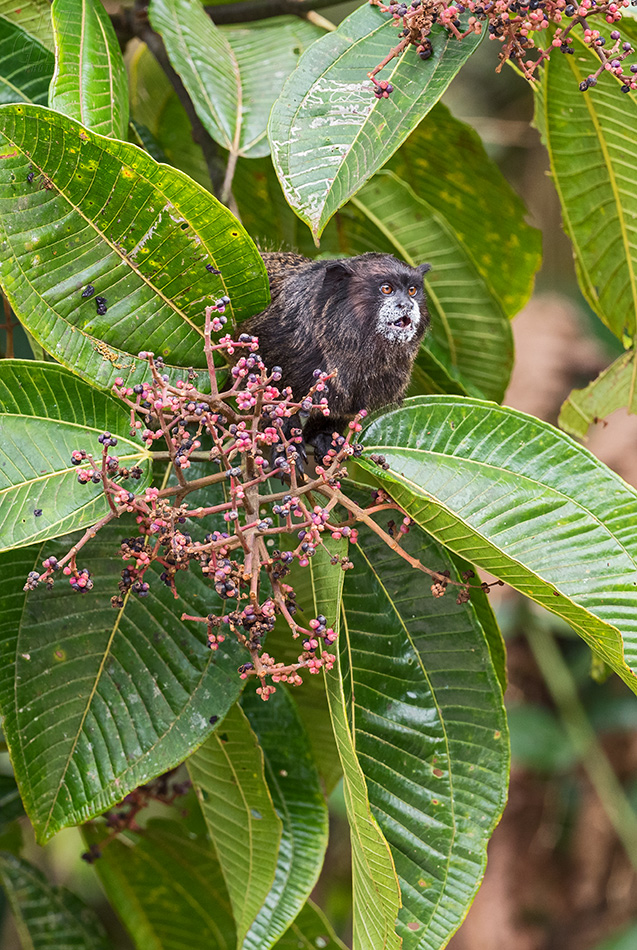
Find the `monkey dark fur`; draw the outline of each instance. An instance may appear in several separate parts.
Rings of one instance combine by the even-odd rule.
[[[307,393],[315,382],[313,374],[316,368],[337,375],[328,382],[330,417],[312,411],[303,431],[305,441],[315,446],[317,458],[322,458],[330,447],[333,431],[342,431],[348,419],[361,409],[374,410],[401,400],[407,388],[414,360],[429,323],[422,276],[431,268],[427,263],[413,268],[388,254],[370,253],[347,259],[314,261],[294,253],[262,253],[270,281],[271,302],[268,308],[242,325],[241,329],[259,337],[260,352],[267,367],[278,365],[283,370],[282,385],[290,385],[297,399]]]

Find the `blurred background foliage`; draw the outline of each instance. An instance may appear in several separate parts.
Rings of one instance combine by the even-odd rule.
[[[637,706],[632,695],[616,676],[606,677],[580,639],[556,618],[506,590],[493,600],[507,642],[509,682],[507,693],[513,760],[509,805],[491,842],[486,879],[463,927],[450,942],[450,950],[635,950],[637,946]],[[620,343],[595,318],[578,290],[570,243],[562,231],[558,199],[550,179],[547,155],[532,124],[533,96],[528,84],[509,67],[496,75],[496,48],[485,41],[462,69],[443,99],[455,116],[475,127],[488,151],[529,208],[529,222],[543,231],[543,263],[532,302],[514,323],[517,357],[513,378],[504,403],[555,423],[561,402],[574,386],[582,386],[622,351]],[[65,829],[43,848],[36,846],[27,818],[21,822],[25,857],[43,870],[50,881],[67,886],[96,910],[105,926],[112,950],[132,950],[133,945],[104,896],[93,868],[80,859],[85,847],[79,829]],[[328,857],[314,896],[344,941],[350,940],[351,876],[348,828],[340,783],[330,797],[331,828]],[[637,485],[637,420],[620,410],[592,435],[588,447],[632,484]],[[8,825],[21,809],[6,752],[0,745],[0,849]],[[0,890],[0,950],[18,950],[19,938],[4,896]],[[322,16],[337,24],[359,4],[349,3],[323,9]],[[16,357],[28,357],[32,351],[23,329],[13,333]],[[143,815],[140,823],[170,810],[157,804]],[[206,171],[193,165],[188,172],[198,179]],[[0,328],[0,352],[5,353],[6,333]]]

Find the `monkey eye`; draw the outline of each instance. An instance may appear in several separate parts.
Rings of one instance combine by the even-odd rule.
[[[393,287],[390,283],[385,283],[381,285],[380,289],[383,294],[388,295],[389,295],[393,293]]]
[[[417,287],[415,286],[410,286],[408,289],[409,296],[415,296],[417,292]]]

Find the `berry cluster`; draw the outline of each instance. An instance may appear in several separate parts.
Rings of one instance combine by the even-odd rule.
[[[126,796],[116,809],[107,811],[104,815],[107,827],[111,830],[108,836],[98,843],[94,843],[80,857],[90,865],[100,858],[105,846],[125,829],[135,831],[139,829],[136,819],[139,813],[155,801],[165,805],[172,805],[178,798],[187,794],[191,787],[190,779],[182,780],[176,776],[179,766],[140,786]]]
[[[165,584],[177,598],[180,573],[197,567],[219,599],[222,606],[200,616],[183,614],[181,619],[204,624],[210,649],[216,651],[230,633],[248,653],[238,672],[242,678],[257,677],[260,698],[267,700],[280,681],[299,686],[304,671],[311,674],[333,667],[336,633],[322,613],[301,624],[294,589],[289,583],[292,565],[305,569],[322,548],[333,565],[347,572],[354,566],[346,554],[334,553],[334,542],[358,543],[358,521],[377,533],[412,566],[423,571],[441,585],[457,584],[461,603],[468,595],[468,586],[427,568],[400,547],[412,521],[382,490],[374,493],[369,507],[361,508],[341,488],[346,461],[364,451],[354,440],[362,428],[363,411],[350,422],[345,436],[335,432],[331,447],[310,478],[303,471],[302,413],[328,414],[328,374],[317,369],[311,391],[297,400],[289,387],[281,387],[281,368],[266,369],[258,352],[258,339],[243,333],[235,341],[228,333],[213,343],[212,334],[224,331],[227,297],[206,309],[204,343],[210,393],[198,390],[194,370],[172,383],[160,357],[141,352],[149,367],[149,381],[128,386],[118,377],[113,390],[130,410],[130,433],[152,450],[154,458],[172,465],[173,485],[133,490],[143,470],[123,467],[114,452],[118,439],[107,431],[98,436],[102,458],[97,460],[83,448],[72,451],[80,483],[102,483],[109,511],[59,561],[51,556],[43,561],[43,573],[31,572],[24,587],[30,590],[41,584],[51,588],[59,571],[67,577],[73,590],[84,593],[94,586],[88,569],[77,567],[77,555],[102,527],[127,512],[135,516],[138,534],[123,539],[117,553],[124,563],[118,590],[110,603],[121,610],[129,596],[148,597],[151,582]],[[285,621],[302,648],[295,662],[280,663],[263,649],[278,617]],[[192,492],[216,485],[223,489],[216,504],[192,506],[187,499]],[[403,519],[397,531],[392,521],[385,532],[372,517],[385,510],[399,512]],[[219,387],[214,360],[218,353],[230,362],[224,389]],[[188,480],[186,474],[194,462],[206,463],[206,475]],[[386,459],[373,456],[386,469]]]
[[[637,89],[637,63],[624,68],[623,61],[635,52],[629,41],[623,43],[618,29],[613,29],[608,38],[602,35],[591,18],[597,18],[597,25],[620,23],[623,8],[637,5],[637,0],[614,0],[608,3],[597,0],[579,0],[578,4],[565,0],[460,0],[413,0],[408,4],[399,0],[369,0],[383,12],[389,13],[400,30],[398,44],[369,74],[377,98],[388,98],[394,87],[389,82],[375,79],[378,72],[410,46],[414,46],[421,59],[429,59],[433,51],[429,37],[433,23],[439,23],[460,40],[472,33],[480,34],[486,24],[489,39],[501,43],[498,72],[509,59],[515,63],[527,79],[532,80],[538,67],[556,51],[566,54],[574,53],[572,31],[576,26],[581,29],[584,42],[600,62],[598,69],[579,84],[582,91],[595,86],[602,72],[607,71],[621,82],[621,91],[625,93]],[[459,17],[464,13],[469,14],[464,30]],[[551,40],[546,40],[548,27],[554,27]]]

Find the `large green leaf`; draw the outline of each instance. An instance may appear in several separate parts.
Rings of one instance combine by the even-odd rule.
[[[459,42],[440,26],[432,29],[433,56],[425,62],[420,60],[413,47],[409,47],[386,67],[381,75],[395,87],[390,99],[376,99],[367,75],[396,44],[398,36],[393,19],[366,3],[343,21],[337,30],[318,41],[303,55],[295,72],[290,76],[272,110],[268,130],[273,160],[287,200],[318,238],[334,213],[384,164],[438,100],[459,69],[475,49],[481,38],[473,34]]]
[[[48,98],[48,91],[54,68],[54,57],[49,48],[23,24],[5,18],[0,12],[0,104],[19,102],[28,102],[46,105]]]
[[[259,311],[268,303],[267,274],[255,246],[233,216],[208,193],[178,171],[157,163],[138,147],[97,135],[65,116],[37,106],[18,105],[0,107],[0,281],[17,315],[34,337],[61,362],[106,389],[118,375],[128,380],[143,378],[145,365],[134,357],[147,348],[164,357],[167,365],[205,367],[202,341],[205,305],[225,292],[231,299],[234,319]],[[95,298],[82,299],[82,289],[90,283],[107,302],[107,314],[97,314]],[[207,271],[206,266],[221,269],[221,277]]]
[[[625,352],[584,389],[576,389],[571,392],[561,408],[558,422],[561,428],[573,435],[585,439],[591,425],[603,419],[617,409],[624,407],[634,414],[637,410],[635,350]]]
[[[102,530],[83,553],[79,566],[88,565],[93,573],[94,589],[86,594],[75,594],[62,577],[51,591],[22,592],[24,579],[49,553],[61,557],[71,544],[68,539],[3,554],[0,565],[0,707],[3,713],[5,734],[24,803],[41,842],[63,827],[89,819],[117,802],[138,785],[176,765],[203,742],[238,697],[242,684],[236,671],[245,653],[230,637],[216,654],[208,650],[205,626],[180,619],[183,612],[198,615],[202,608],[221,612],[219,599],[199,575],[186,571],[179,577],[177,600],[153,572],[149,596],[140,599],[131,594],[120,611],[110,605],[123,564],[118,555],[121,540],[135,530],[134,522],[124,520]]]
[[[193,796],[188,802],[188,816],[176,817],[172,820],[154,817],[140,833],[124,832],[105,847],[95,867],[112,905],[129,931],[139,950],[236,950],[236,937],[230,904],[221,871]],[[105,836],[101,826],[88,826],[85,830],[87,844],[98,844]]]
[[[27,862],[7,852],[0,852],[0,877],[12,908],[16,925],[24,950],[108,950],[109,942],[102,925],[95,913],[73,894],[65,888],[50,884],[39,870]]]
[[[240,125],[239,154],[249,159],[269,155],[270,149],[267,134],[267,123],[273,105],[280,92],[284,82],[296,67],[299,57],[316,40],[325,34],[325,30],[316,25],[298,17],[286,16],[272,18],[244,26],[234,26],[220,27],[221,32],[230,45],[238,67],[241,86],[241,109],[237,121]]]
[[[398,950],[401,942],[395,931],[396,919],[401,903],[399,884],[390,849],[371,810],[364,774],[358,759],[350,718],[351,687],[350,670],[341,670],[340,649],[336,651],[336,662],[332,670],[325,673],[328,703],[337,747],[343,770],[343,790],[350,829],[352,860],[354,950]],[[343,572],[333,567],[322,547],[310,562],[316,612],[324,614],[334,629],[340,629],[340,611],[343,586]],[[339,541],[337,554],[346,550],[346,543]],[[342,679],[345,672],[348,677],[347,683]],[[340,637],[346,636],[345,630],[341,630]]]
[[[54,51],[54,43],[51,20],[50,5],[49,0],[25,0],[16,5],[15,0],[0,0],[0,19],[4,21],[17,24],[28,34],[33,37],[43,46],[50,51]]]
[[[51,11],[56,47],[56,66],[49,96],[49,105],[101,134],[121,139],[127,137],[129,104],[127,76],[116,35],[109,17],[100,0],[53,0]]]
[[[300,53],[325,32],[318,27],[295,17],[278,17],[248,26],[216,27],[197,0],[151,0],[150,17],[154,29],[162,35],[171,63],[182,79],[202,123],[214,140],[236,156],[257,157],[269,154],[266,132],[267,121],[273,104],[285,80],[295,67]]]
[[[634,173],[634,130],[637,124],[637,100],[633,94],[621,95],[617,80],[604,71],[595,88],[582,94],[578,84],[599,67],[599,61],[574,30],[573,35],[575,56],[554,55],[547,63],[536,101],[536,121],[549,154],[554,181],[560,198],[564,227],[572,242],[580,287],[591,307],[618,338],[633,338],[636,327],[637,297],[637,185]],[[637,23],[626,18],[617,26],[624,40],[637,44]]]
[[[237,947],[243,947],[246,935],[273,884],[281,839],[282,822],[275,811],[264,774],[263,754],[243,710],[236,704],[223,720],[222,729],[217,731],[187,761],[188,770],[198,795],[204,817],[220,863],[230,898],[237,932]]]
[[[242,106],[242,93],[238,64],[227,39],[213,23],[197,0],[150,0],[149,17],[152,28],[161,35],[172,66],[179,75],[205,128],[216,141],[229,151],[239,152],[241,128],[239,117]]]
[[[318,771],[313,761],[309,739],[297,712],[294,701],[282,685],[265,705],[250,685],[242,694],[241,703],[263,750],[266,778],[275,808],[283,824],[275,878],[271,889],[243,944],[244,950],[266,950],[274,945],[301,911],[314,887],[322,867],[328,838],[328,815],[326,803],[320,788]]]
[[[117,455],[123,465],[142,467],[143,479],[134,488],[143,488],[149,480],[151,457],[147,450],[130,436],[130,412],[114,398],[89,386],[60,365],[31,361],[2,360],[0,364],[0,540],[0,551],[54,537],[96,522],[108,509],[101,484],[78,484],[77,469],[71,462],[71,452],[76,449],[85,449],[101,464],[102,448],[97,439],[99,434],[109,430],[118,440]]]
[[[461,923],[484,876],[487,843],[506,801],[509,758],[506,718],[501,689],[478,617],[471,603],[458,605],[453,594],[435,599],[421,573],[411,568],[375,534],[365,527],[350,554],[354,566],[345,579],[340,649],[344,679],[351,680],[351,726],[358,760],[365,775],[372,811],[390,845],[400,883],[403,906],[399,912],[398,932],[406,950],[440,950]],[[419,529],[413,527],[402,548],[433,570],[449,570],[453,578],[459,577],[449,553]]]
[[[391,469],[384,472],[364,458],[361,463],[420,525],[443,544],[565,619],[634,691],[637,687],[637,546],[634,539],[637,522],[637,492],[573,440],[547,424],[518,412],[476,400],[431,396],[406,401],[403,407],[372,421],[362,437],[368,450],[384,454]]]

